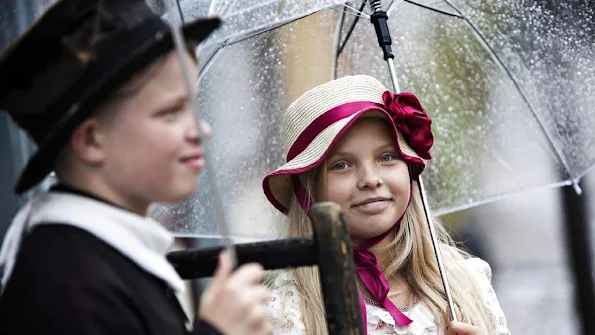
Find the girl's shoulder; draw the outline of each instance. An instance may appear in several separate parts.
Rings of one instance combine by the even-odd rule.
[[[492,277],[492,272],[491,267],[488,262],[480,258],[474,257],[462,259],[461,263],[464,267],[472,273],[475,277],[481,281],[486,281],[490,284]]]
[[[482,298],[482,302],[487,309],[493,334],[510,334],[508,329],[505,315],[500,305],[492,284],[492,271],[490,265],[485,261],[479,258],[472,257],[462,260],[462,264],[473,276],[476,280]]]

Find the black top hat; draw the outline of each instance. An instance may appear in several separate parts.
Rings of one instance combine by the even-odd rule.
[[[26,131],[38,146],[38,150],[28,162],[15,187],[15,193],[20,194],[42,181],[51,171],[56,157],[63,144],[67,142],[73,130],[90,115],[98,104],[135,73],[148,65],[154,60],[174,48],[170,26],[152,11],[143,0],[61,0],[56,3],[18,40],[12,45],[0,59],[0,108],[8,110],[14,121]],[[196,21],[183,26],[182,30],[189,48],[193,48],[221,24],[219,19],[211,18]]]

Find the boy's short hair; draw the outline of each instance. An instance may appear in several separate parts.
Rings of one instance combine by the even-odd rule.
[[[107,123],[113,122],[120,111],[120,106],[123,100],[132,98],[155,76],[162,67],[164,63],[165,57],[161,56],[155,60],[150,64],[136,73],[124,83],[119,86],[115,91],[111,93],[96,107],[89,114],[89,118],[94,117],[102,120]],[[66,167],[66,173],[71,173],[70,167],[72,158],[72,154],[69,141],[67,141],[60,146],[55,159],[52,163],[52,168],[60,179],[62,172]]]

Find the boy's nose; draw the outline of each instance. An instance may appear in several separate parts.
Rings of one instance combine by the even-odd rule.
[[[202,143],[203,139],[207,139],[211,138],[213,131],[211,126],[205,121],[194,121],[187,131],[187,140],[193,143],[198,144]]]

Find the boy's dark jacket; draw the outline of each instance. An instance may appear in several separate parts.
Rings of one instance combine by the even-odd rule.
[[[204,321],[197,321],[191,332],[187,330],[188,321],[171,288],[162,280],[147,272],[130,259],[94,235],[75,226],[60,224],[38,224],[23,239],[14,269],[0,299],[0,334],[146,334],[220,334]],[[80,195],[84,193],[66,186],[58,186],[53,191]]]

